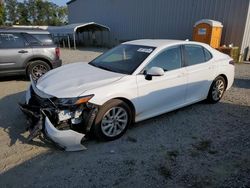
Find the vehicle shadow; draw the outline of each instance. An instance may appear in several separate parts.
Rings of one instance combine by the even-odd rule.
[[[16,75],[18,76],[14,75],[16,76],[12,75],[7,75],[9,76],[0,76],[0,82],[9,81],[14,81],[12,80],[21,81],[28,81],[29,80],[26,76],[22,75]]]
[[[13,145],[17,143],[15,142],[28,143],[27,138],[27,123],[24,115],[21,111],[19,107],[18,103],[23,103],[25,99],[25,92],[18,92],[20,93],[13,94],[0,99],[0,123],[1,121],[0,127],[4,132],[8,134],[10,142],[8,143],[9,147],[13,146]],[[46,147],[51,146],[47,144],[49,143],[45,143],[38,141],[31,141],[30,144],[42,147]]]
[[[234,87],[239,88],[246,89],[250,89],[250,80],[248,79],[242,79],[236,78],[234,81]]]

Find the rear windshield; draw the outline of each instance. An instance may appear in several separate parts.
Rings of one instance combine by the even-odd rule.
[[[53,39],[52,38],[50,34],[32,34],[32,36],[36,38],[38,40],[44,45],[54,45]]]

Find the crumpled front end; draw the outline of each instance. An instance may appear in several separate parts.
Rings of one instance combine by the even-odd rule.
[[[86,139],[86,137],[90,131],[92,125],[98,111],[98,107],[83,100],[78,100],[82,103],[73,104],[69,104],[61,103],[62,100],[55,97],[46,95],[37,89],[33,80],[31,80],[31,85],[26,94],[26,104],[20,104],[20,107],[23,113],[26,115],[28,124],[28,129],[30,133],[28,140],[32,140],[33,139],[41,134],[61,148],[67,151],[78,151],[86,149],[82,144]]]

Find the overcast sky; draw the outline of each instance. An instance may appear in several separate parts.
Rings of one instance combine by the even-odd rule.
[[[61,5],[59,6],[66,5],[66,3],[70,0],[50,0],[50,1],[55,3],[56,4]]]
[[[67,2],[71,0],[48,0],[58,5],[62,6],[66,5]],[[17,0],[21,2],[24,0]]]

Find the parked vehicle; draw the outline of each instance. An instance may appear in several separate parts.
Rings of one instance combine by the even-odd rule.
[[[54,44],[50,34],[48,31],[41,30],[35,29],[16,29],[12,28],[10,29],[6,28],[2,28],[0,31],[0,76],[13,75],[21,74],[26,75],[31,75],[35,80],[50,70],[57,67],[61,66],[62,62],[60,59],[60,49]]]
[[[206,99],[208,101],[212,103],[217,103],[222,98],[224,91],[228,89],[232,86],[234,79],[234,64],[231,58],[227,55],[223,54],[207,45],[201,43],[184,41],[164,40],[139,40],[124,43],[114,48],[93,60],[89,63],[81,63],[69,64],[49,72],[40,78],[37,83],[32,80],[31,85],[27,92],[26,100],[26,104],[21,105],[21,109],[29,116],[32,122],[30,129],[33,130],[31,138],[36,135],[39,129],[44,130],[44,134],[59,145],[68,150],[79,150],[84,149],[82,142],[89,133],[93,132],[96,137],[103,140],[113,140],[122,136],[126,131],[130,124],[144,120]]]

